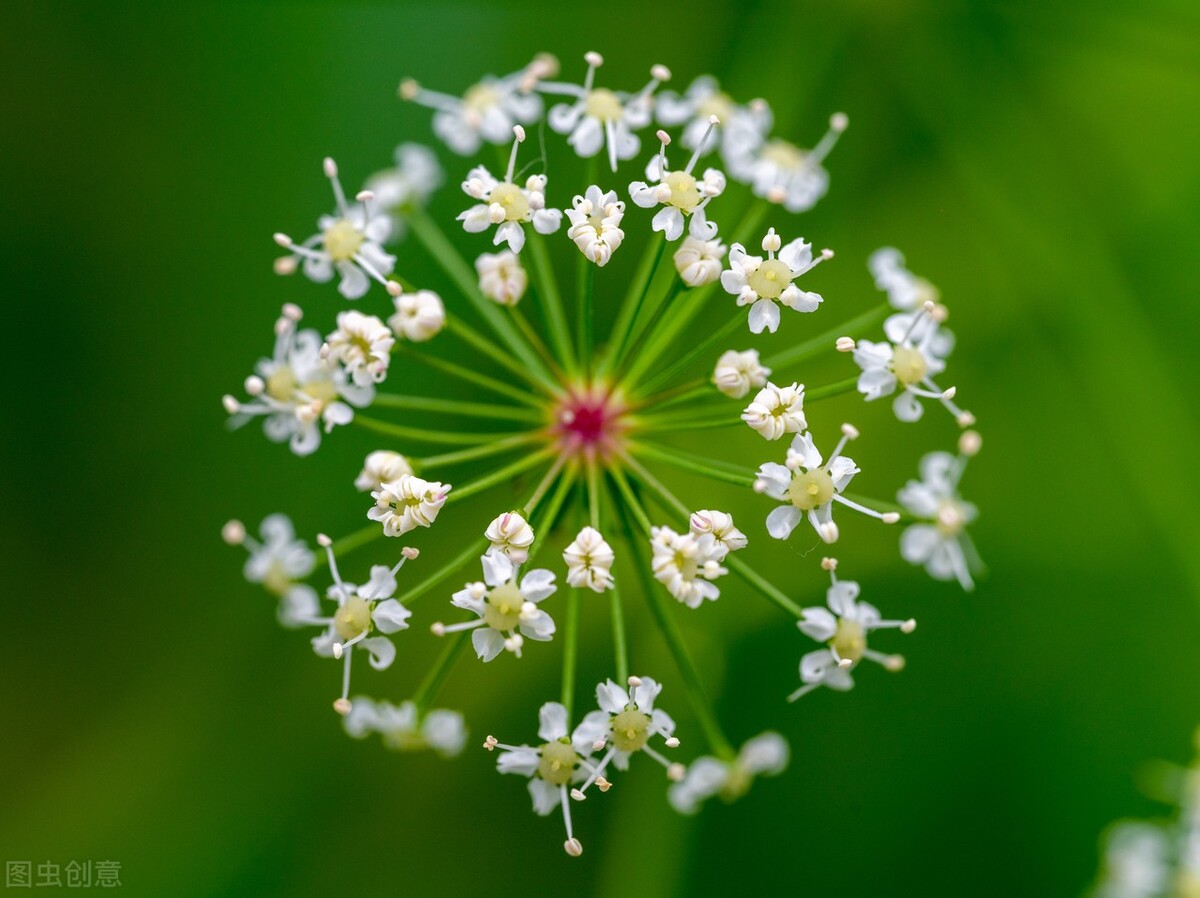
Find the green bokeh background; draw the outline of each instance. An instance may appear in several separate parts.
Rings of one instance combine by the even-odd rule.
[[[43,3],[8,10],[0,44],[4,216],[0,220],[11,389],[4,427],[5,651],[0,860],[119,859],[128,895],[533,894],[664,896],[750,892],[992,896],[1077,895],[1095,871],[1097,834],[1111,818],[1156,812],[1134,780],[1144,758],[1183,758],[1200,712],[1200,563],[1195,274],[1200,225],[1200,10],[1193,2],[1068,2],[610,3],[585,7],[447,3]],[[733,739],[776,726],[794,747],[790,771],[688,821],[667,810],[658,770],[636,769],[605,797],[576,810],[587,853],[577,862],[561,854],[559,820],[533,817],[521,782],[498,778],[481,750],[449,763],[346,740],[328,706],[337,677],[240,577],[241,558],[216,538],[223,520],[289,510],[304,533],[358,528],[362,506],[348,482],[373,438],[348,428],[303,460],[247,431],[227,434],[219,402],[269,346],[269,328],[281,301],[300,301],[321,328],[340,306],[333,290],[273,276],[271,231],[303,232],[329,199],[317,163],[332,152],[351,181],[387,164],[395,142],[429,139],[428,114],[394,98],[402,74],[454,91],[550,49],[577,75],[580,53],[603,50],[610,84],[640,84],[651,61],[671,64],[679,86],[712,69],[735,95],[768,97],[784,133],[811,142],[832,110],[847,110],[853,124],[832,158],[830,196],[799,222],[776,221],[839,253],[816,277],[827,302],[818,319],[785,318],[782,337],[810,334],[876,301],[864,262],[873,247],[895,243],[944,291],[960,341],[950,369],[986,440],[964,488],[984,511],[974,533],[992,572],[973,596],[931,581],[895,560],[895,531],[847,520],[841,555],[883,610],[920,617],[902,676],[866,669],[852,694],[820,693],[784,706],[805,641],[777,613],[740,589],[683,620]],[[460,667],[442,696],[472,721],[472,746],[488,729],[515,740],[532,735],[535,707],[558,693],[558,642],[518,663]],[[818,427],[851,415],[861,429],[859,491],[885,497],[909,475],[923,450],[950,446],[955,428],[938,414],[910,429],[850,397],[812,413]],[[417,626],[388,674],[359,669],[355,689],[402,697],[436,648]],[[800,539],[782,557],[750,556],[807,603],[818,594],[815,570]],[[582,683],[608,673],[604,616],[588,606]],[[632,619],[635,669],[671,671],[657,635],[642,613]],[[407,277],[443,285],[412,242],[400,254]],[[463,165],[444,153],[452,168],[434,210],[449,217]],[[804,375],[813,384],[846,376],[844,357]],[[728,442],[759,462],[763,444],[740,433]],[[436,529],[415,541],[434,556],[447,550]],[[441,389],[425,372],[413,373],[413,392]],[[678,692],[669,706],[696,732]]]

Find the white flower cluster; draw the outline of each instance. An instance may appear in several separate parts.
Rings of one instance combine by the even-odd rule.
[[[721,563],[729,553],[745,547],[747,540],[744,534],[734,526],[732,517],[722,511],[704,510],[691,514],[688,532],[681,534],[663,525],[651,529],[652,569],[654,578],[664,585],[673,597],[690,608],[698,608],[705,601],[719,599],[720,589],[712,582],[729,572]]]
[[[489,734],[483,746],[489,751],[500,750],[496,765],[499,773],[526,776],[535,814],[545,816],[561,808],[567,837],[563,847],[569,855],[580,856],[583,845],[574,835],[570,800],[583,801],[591,785],[606,793],[613,784],[604,776],[610,765],[620,771],[627,771],[632,755],[641,752],[665,768],[670,779],[677,781],[685,776],[685,766],[670,761],[649,744],[654,737],[661,737],[666,748],[676,748],[680,743],[674,735],[675,723],[669,715],[654,705],[663,686],[651,678],[628,677],[628,690],[608,679],[596,687],[596,700],[600,710],[589,712],[572,732],[569,726],[569,713],[561,703],[549,702],[540,707],[538,737],[543,741],[538,746],[502,744]],[[593,757],[594,752],[604,752],[598,760]]]
[[[960,435],[958,455],[930,453],[892,506],[846,493],[860,467],[843,452],[859,432],[847,423],[828,458],[816,448],[817,401],[857,389],[868,401],[891,395],[896,418],[915,423],[926,400],[939,402],[967,429],[974,421],[938,383],[953,343],[936,290],[890,248],[872,254],[868,268],[891,304],[848,323],[851,334],[877,314],[885,340],[821,337],[792,341],[775,354],[720,345],[747,322],[752,335],[777,332],[784,308],[814,313],[826,302],[799,279],[834,255],[799,237],[786,243],[763,216],[806,211],[829,190],[825,160],[848,123],[839,113],[815,148],[803,149],[773,133],[773,116],[765,100],[737,103],[706,75],[680,93],[659,90],[672,73],[656,64],[646,85],[625,93],[596,84],[601,55],[588,52],[582,84],[557,81],[558,62],[545,54],[505,77],[484,77],[458,97],[402,81],[400,97],[433,110],[433,131],[457,154],[510,144],[503,172],[471,159],[461,185],[471,204],[447,227],[424,208],[445,178],[434,151],[409,142],[349,200],[332,158],[324,160],[335,208],[302,243],[276,233],[278,274],[298,272],[362,304],[336,312],[333,331],[300,330],[300,309],[289,303],[275,324],[275,349],[245,381],[246,400],[223,398],[233,426],[262,416],[267,437],[307,456],[334,427],[352,423],[379,439],[354,478],[370,525],[312,552],[283,514],[266,517],[256,539],[236,520],[222,530],[226,542],[246,548],[245,577],[275,596],[281,625],[320,627],[312,649],[343,664],[341,694],[333,704],[354,739],[377,734],[390,750],[460,754],[468,734],[461,714],[431,704],[468,644],[485,664],[562,635],[563,701],[541,705],[537,744],[511,745],[486,737],[501,773],[525,776],[536,814],[562,813],[568,855],[582,854],[570,811],[641,753],[666,769],[669,804],[688,815],[713,796],[732,801],[788,764],[789,746],[778,733],[765,732],[735,748],[709,706],[700,673],[671,617],[679,612],[660,589],[691,610],[719,598],[729,574],[785,612],[818,647],[802,655],[795,699],[821,686],[847,691],[864,659],[898,671],[904,660],[868,645],[879,629],[913,630],[913,620],[887,620],[824,560],[831,581],[824,606],[808,607],[758,573],[740,551],[749,543],[730,512],[706,507],[719,500],[681,501],[652,469],[657,463],[773,499],[764,527],[773,540],[787,540],[805,517],[825,544],[840,539],[832,508],[841,505],[889,524],[904,520],[899,554],[934,577],[971,589],[981,565],[966,530],[978,511],[959,495],[959,481],[981,438],[969,429]],[[667,754],[679,746],[675,721],[658,705],[661,681],[630,675],[628,627],[626,570],[637,572],[711,752],[686,766]],[[446,647],[410,697],[395,702],[350,694],[351,660],[358,654],[380,671],[397,659],[396,634],[409,628],[412,604],[437,589],[458,619],[426,618]],[[422,538],[445,515],[437,534],[459,544],[446,564],[397,595],[399,569],[419,551],[405,546],[398,564],[373,564],[362,586],[342,579],[337,560],[377,539]],[[613,673],[596,686],[596,707],[578,717],[573,708],[577,666],[595,654],[580,647],[584,607],[612,615]],[[391,248],[406,234],[449,280],[453,294],[418,288],[398,272]],[[589,177],[556,197],[544,172],[565,172],[552,157],[542,122],[589,164]],[[796,377],[797,365],[835,347],[857,362],[857,375],[834,385]],[[747,436],[743,424],[767,441],[789,440],[783,459],[752,468],[717,453]],[[426,365],[470,393],[396,394],[426,382],[397,369],[400,362]],[[494,252],[459,254],[464,234],[490,234]],[[726,210],[739,190],[748,208],[739,226],[723,232]],[[723,290],[724,324],[692,321]],[[517,167],[527,128],[537,128],[538,159]],[[623,160],[645,179],[595,177],[602,158],[615,173]],[[643,243],[641,263],[611,262],[622,246]],[[324,563],[332,581],[323,598],[307,581]],[[642,160],[643,132],[657,124],[657,150]],[[423,346],[446,329],[456,355]],[[558,280],[568,262],[579,296],[567,297]],[[713,428],[733,428],[734,440],[693,438]],[[371,406],[405,413],[399,421],[375,419]],[[763,547],[795,557],[807,554],[769,541]],[[709,378],[689,370],[718,356]],[[687,431],[690,441],[667,445],[658,438]],[[757,256],[740,242],[764,232]],[[673,138],[687,153],[670,163]],[[478,557],[482,574],[461,574]]]

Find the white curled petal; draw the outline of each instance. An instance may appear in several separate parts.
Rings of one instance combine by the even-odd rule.
[[[566,709],[562,704],[555,702],[547,702],[539,709],[539,724],[538,735],[543,741],[551,742],[568,735],[568,717]]]
[[[766,520],[766,526],[769,533],[772,537],[782,540],[787,539],[802,518],[801,512],[792,505],[778,507],[769,514]]]
[[[395,658],[396,654],[395,646],[390,640],[383,637],[373,637],[362,640],[359,645],[369,653],[369,662],[375,670],[385,670],[391,665]]]

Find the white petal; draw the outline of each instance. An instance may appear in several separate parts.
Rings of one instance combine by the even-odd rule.
[[[767,516],[766,523],[769,534],[776,539],[787,539],[802,517],[801,512],[792,505],[778,506]]]
[[[780,320],[780,314],[778,306],[770,299],[760,299],[752,305],[748,316],[749,328],[752,333],[759,334],[765,329],[772,333],[777,330]]]
[[[494,659],[504,648],[505,636],[489,627],[481,627],[472,631],[472,643],[478,657],[486,663]]]
[[[412,612],[395,599],[387,599],[376,606],[373,611],[372,618],[379,631],[386,634],[392,633],[408,627],[407,621]]]
[[[383,637],[373,637],[362,640],[359,645],[369,653],[371,666],[377,670],[385,670],[391,665],[395,658],[396,654],[395,646],[390,640]]]
[[[547,702],[539,709],[539,724],[538,735],[543,741],[550,742],[566,736],[568,732],[568,717],[566,709],[562,704],[555,702]]]

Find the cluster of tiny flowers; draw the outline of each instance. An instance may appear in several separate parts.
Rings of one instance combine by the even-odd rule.
[[[1163,791],[1175,808],[1172,818],[1156,820],[1120,820],[1111,825],[1103,835],[1101,871],[1089,898],[1195,898],[1200,895],[1200,729],[1195,736],[1197,754],[1188,768],[1165,764],[1162,771]]]
[[[883,339],[808,333],[774,355],[722,343],[738,331],[748,343],[781,328],[784,308],[820,316],[789,320],[784,335],[829,315],[814,270],[835,255],[765,218],[808,211],[830,190],[826,159],[848,124],[839,112],[811,150],[777,134],[767,101],[736,102],[706,75],[678,93],[663,88],[672,72],[661,64],[628,90],[608,88],[601,55],[591,52],[580,83],[559,79],[559,61],[544,53],[508,76],[486,76],[456,97],[405,79],[399,97],[432,111],[432,131],[455,155],[472,156],[490,145],[499,161],[459,160],[449,180],[435,150],[409,141],[349,199],[333,159],[322,164],[335,201],[306,240],[275,233],[277,274],[303,276],[356,305],[335,311],[328,329],[300,329],[301,310],[289,302],[274,323],[274,349],[243,382],[245,398],[223,397],[232,427],[261,416],[268,439],[308,456],[332,430],[368,430],[374,440],[353,480],[364,528],[308,547],[286,515],[271,514],[253,537],[238,520],[225,524],[223,539],[246,550],[245,578],[273,595],[283,627],[314,627],[313,652],[341,663],[341,687],[333,704],[349,737],[377,736],[388,749],[458,756],[468,737],[463,716],[433,704],[468,645],[489,676],[531,653],[563,653],[563,700],[541,705],[537,745],[484,741],[500,772],[525,777],[536,814],[562,813],[567,854],[582,854],[570,810],[645,755],[664,769],[667,800],[679,813],[694,814],[708,798],[738,799],[757,778],[782,774],[791,753],[782,735],[768,730],[736,747],[723,732],[674,617],[703,618],[722,595],[760,594],[820,645],[802,655],[793,700],[822,686],[846,691],[861,660],[899,671],[904,659],[868,646],[878,629],[914,630],[913,620],[888,620],[859,597],[859,583],[837,579],[835,559],[821,562],[830,582],[823,605],[806,607],[791,568],[786,589],[775,586],[747,560],[750,539],[798,568],[806,548],[782,547],[806,517],[820,543],[840,541],[835,505],[900,528],[900,558],[970,590],[982,566],[967,530],[978,511],[958,493],[962,474],[982,442],[942,378],[953,343],[939,294],[893,248],[876,251],[867,267],[886,300],[855,327],[883,326]],[[891,395],[895,418],[916,423],[927,400],[944,406],[961,429],[957,454],[930,452],[892,504],[846,492],[860,469],[844,452],[859,430],[845,423],[836,443],[806,406],[855,389],[868,401]],[[664,680],[630,675],[627,605],[633,596],[647,602],[680,674],[666,680],[670,696],[685,691],[710,754],[676,761],[676,722],[658,703]],[[350,691],[353,660],[410,675],[407,632],[414,618],[446,644],[413,693],[394,702]],[[341,577],[347,554],[397,538],[450,543],[449,559],[400,587],[401,568],[421,555],[414,545],[390,549],[351,583]],[[582,637],[612,633],[612,667],[595,688],[596,707],[576,717],[573,698]],[[705,439],[708,429],[748,427],[769,443],[757,471],[743,458],[719,459],[727,441]],[[682,501],[652,468],[738,486],[731,499]],[[839,385],[799,380],[797,363],[849,353],[859,372]],[[394,249],[407,240],[449,280],[440,294],[412,283]],[[469,201],[450,212],[430,208],[437,188],[456,177]],[[569,185],[552,152],[565,146],[591,173]],[[580,630],[581,602],[612,616],[611,628]],[[566,302],[555,272],[577,269],[578,303]],[[694,317],[704,308],[720,310],[725,324],[696,333]],[[623,270],[632,246],[641,243],[642,262]],[[434,383],[434,396],[405,392],[420,383]],[[427,365],[436,380],[411,376],[416,365]],[[526,128],[541,151],[529,158]],[[412,609],[429,595],[441,607]]]

